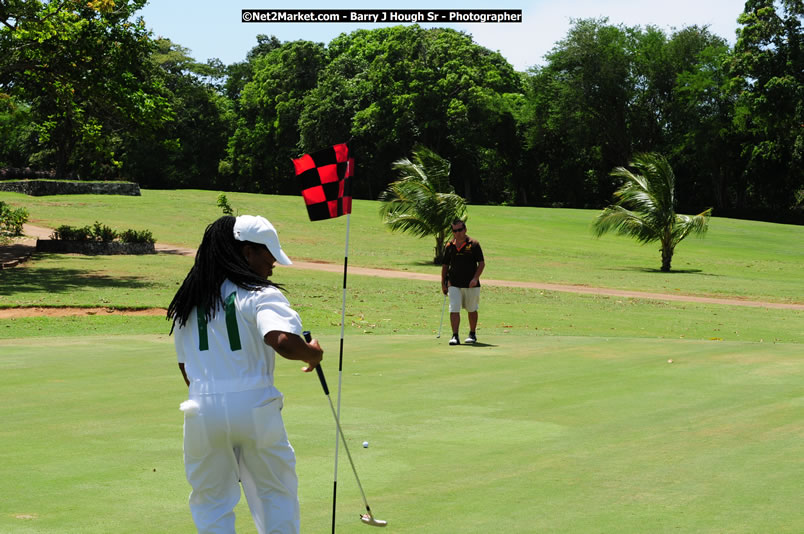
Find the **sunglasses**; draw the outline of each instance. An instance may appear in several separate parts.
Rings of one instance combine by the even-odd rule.
[[[463,231],[467,228],[465,226],[463,227],[458,229],[452,228],[452,232],[454,233],[458,233]]]

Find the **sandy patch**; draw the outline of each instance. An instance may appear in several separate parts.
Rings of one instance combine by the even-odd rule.
[[[165,316],[167,310],[160,308],[154,308],[133,310],[127,309],[63,307],[56,308],[34,307],[27,307],[23,308],[12,308],[0,309],[0,319],[12,319],[28,317],[52,317],[108,315],[151,316]]]

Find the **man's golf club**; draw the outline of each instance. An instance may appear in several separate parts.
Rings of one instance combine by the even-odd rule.
[[[366,496],[359,478],[337,415],[329,393],[329,389],[320,364],[315,368],[322,387],[327,398],[339,433],[363,499],[367,513],[360,516],[362,522],[368,525],[380,527],[386,527],[387,521],[376,519],[371,512]],[[308,343],[312,339],[310,331],[303,331],[304,338]]]
[[[441,317],[437,338],[440,338],[442,329],[444,315],[445,307],[447,296],[447,294],[444,294],[444,300],[443,298]]]

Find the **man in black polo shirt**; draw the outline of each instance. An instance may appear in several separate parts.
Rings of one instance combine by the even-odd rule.
[[[464,342],[468,344],[476,343],[476,329],[478,318],[478,312],[480,285],[479,279],[485,267],[484,257],[479,242],[469,237],[466,233],[466,224],[460,219],[456,219],[452,223],[453,240],[446,245],[442,267],[442,292],[449,296],[450,306],[450,322],[452,327],[453,335],[449,342],[450,345],[459,345],[460,307],[467,309],[470,330],[469,334]]]

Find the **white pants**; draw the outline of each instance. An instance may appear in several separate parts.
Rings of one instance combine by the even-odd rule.
[[[479,305],[480,287],[468,288],[462,288],[454,286],[449,286],[448,290],[449,304],[449,309],[450,313],[459,313],[462,307],[471,313],[478,311]]]
[[[295,454],[288,440],[280,412],[283,400],[274,389],[258,389],[235,393],[196,395],[190,397],[201,405],[197,415],[185,414],[184,429],[184,460],[187,479],[191,486],[190,505],[193,518],[199,533],[231,534],[235,532],[235,516],[233,511],[240,498],[240,480],[259,534],[298,534],[300,530],[300,514],[298,498],[298,482],[295,470]]]

